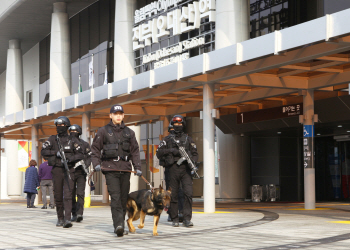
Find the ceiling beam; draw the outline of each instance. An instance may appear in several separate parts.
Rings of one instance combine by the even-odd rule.
[[[308,80],[304,78],[288,78],[290,77],[283,78],[272,75],[261,74],[255,73],[257,74],[253,74],[239,77],[219,82],[225,84],[232,84],[240,86],[259,87],[269,87],[280,88],[287,89],[285,88],[296,89],[307,89],[307,86]]]

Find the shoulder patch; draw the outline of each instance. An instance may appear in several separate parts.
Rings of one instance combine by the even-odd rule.
[[[162,140],[161,143],[160,143],[158,148],[163,147],[161,146],[166,146],[166,141],[164,140]]]

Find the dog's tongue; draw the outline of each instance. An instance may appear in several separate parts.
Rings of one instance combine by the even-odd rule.
[[[168,210],[168,208],[165,207],[164,210],[166,213]]]

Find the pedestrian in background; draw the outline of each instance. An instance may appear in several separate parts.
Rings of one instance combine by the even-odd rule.
[[[37,191],[40,187],[38,172],[35,166],[37,166],[37,162],[33,159],[29,161],[29,166],[26,170],[25,174],[25,178],[24,193],[27,193],[27,208],[35,208],[34,203],[35,197],[38,192]]]
[[[39,166],[39,181],[42,191],[42,195],[43,207],[40,209],[47,209],[47,191],[49,192],[50,198],[50,203],[49,207],[54,210],[54,201],[53,188],[52,175],[51,170],[52,172],[52,166],[49,166],[46,158],[44,158],[44,162]]]

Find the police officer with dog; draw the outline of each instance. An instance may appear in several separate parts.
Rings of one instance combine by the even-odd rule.
[[[78,139],[68,134],[68,129],[71,125],[69,119],[63,115],[54,120],[56,127],[57,135],[50,136],[46,142],[44,142],[41,152],[42,156],[48,159],[48,164],[53,167],[52,172],[53,178],[54,198],[56,205],[56,209],[58,220],[56,226],[62,226],[66,228],[72,227],[71,219],[72,201],[72,194],[74,182],[75,169],[74,168],[75,163],[83,159],[84,155],[82,149],[79,145],[80,143]]]
[[[84,159],[76,163],[74,167],[75,168],[74,181],[72,197],[72,215],[71,222],[80,222],[83,220],[84,202],[85,194],[86,178],[88,174],[89,168],[91,164],[91,149],[89,143],[80,138],[82,133],[82,129],[79,125],[75,124],[70,126],[68,130],[70,135],[78,139],[80,143],[78,147],[81,147],[84,154]],[[77,195],[77,200],[76,198]]]
[[[172,119],[170,124],[174,127],[174,134],[171,134],[162,140],[157,150],[157,154],[158,160],[165,156],[165,165],[169,168],[170,184],[172,192],[170,209],[169,209],[171,218],[173,222],[174,227],[179,227],[178,204],[180,183],[182,183],[183,193],[184,193],[183,216],[183,225],[187,227],[193,226],[192,220],[192,204],[193,186],[191,169],[187,161],[178,161],[182,158],[181,155],[179,146],[184,148],[186,152],[193,162],[198,162],[198,154],[196,145],[190,136],[184,133],[184,129],[186,125],[184,118],[180,115],[175,115]]]
[[[126,126],[123,121],[124,117],[124,111],[122,105],[113,105],[110,110],[110,123],[105,126],[100,128],[95,136],[91,147],[92,153],[92,163],[95,171],[101,171],[105,175],[108,191],[111,197],[111,209],[114,231],[119,238],[128,233],[124,230],[127,199],[130,188],[130,177],[132,169],[131,162],[134,167],[137,177],[142,175],[141,169],[140,152],[138,143],[135,137],[135,132]]]

